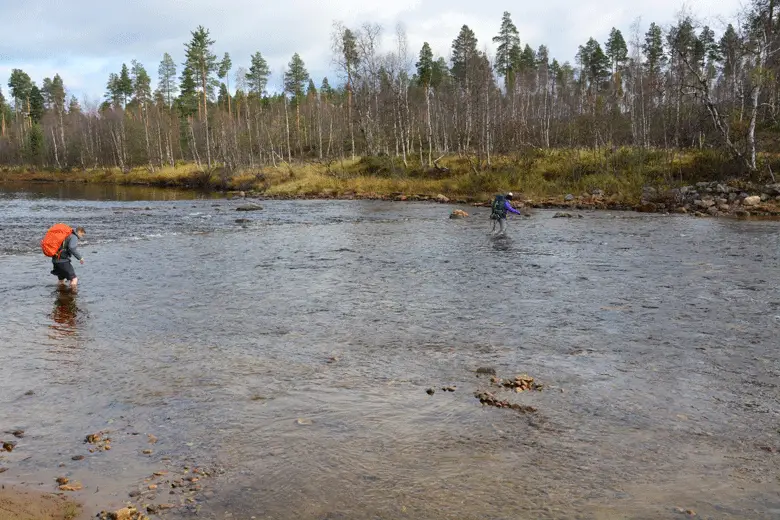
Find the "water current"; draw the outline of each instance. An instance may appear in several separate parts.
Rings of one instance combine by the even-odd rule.
[[[553,218],[553,211],[535,211],[530,218],[510,218],[507,238],[490,238],[486,209],[463,206],[470,218],[449,220],[449,205],[368,201],[261,201],[262,211],[236,212],[245,202],[165,190],[82,185],[0,185],[0,440],[13,439],[6,431],[24,429],[13,451],[0,456],[0,481],[55,491],[54,477],[65,474],[85,487],[73,496],[95,510],[123,505],[132,490],[144,489],[144,503],[173,503],[165,518],[304,519],[551,519],[672,518],[688,508],[703,518],[780,519],[780,288],[780,223],[612,212],[582,212],[583,218]],[[55,221],[85,226],[78,291],[59,290],[37,242]],[[166,488],[148,492],[152,471],[182,472],[184,467],[209,469],[195,493]],[[491,386],[490,378],[474,373],[480,367],[494,368],[500,378],[526,373],[545,385],[543,391],[517,393]],[[481,405],[474,393],[482,390],[537,409],[534,414]],[[88,453],[84,435],[110,429],[112,450]]]

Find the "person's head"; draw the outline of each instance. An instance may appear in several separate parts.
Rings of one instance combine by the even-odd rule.
[[[513,194],[512,192],[508,192],[505,197],[506,199],[511,200],[513,199]]]
[[[76,228],[76,234],[79,238],[83,238],[84,237],[86,233],[84,228],[80,226]]]

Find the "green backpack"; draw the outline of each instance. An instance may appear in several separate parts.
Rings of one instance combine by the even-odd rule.
[[[496,220],[506,218],[507,212],[505,206],[506,197],[503,195],[496,195],[491,207],[492,211],[490,217],[491,219]]]

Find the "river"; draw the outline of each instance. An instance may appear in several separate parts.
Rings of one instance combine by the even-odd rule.
[[[369,201],[261,201],[262,211],[238,212],[239,201],[147,188],[96,188],[83,185],[0,185],[0,360],[0,432],[24,429],[13,450],[0,456],[0,481],[54,491],[60,474],[83,483],[84,491],[69,493],[96,511],[131,501],[174,504],[164,517],[311,519],[557,519],[668,518],[689,509],[703,518],[780,518],[780,358],[777,347],[780,330],[780,223],[612,212],[582,212],[583,218],[552,218],[553,211],[537,211],[524,220],[510,217],[508,238],[490,238],[486,209],[463,206],[470,218],[449,220],[450,205]],[[86,227],[78,292],[59,290],[37,242],[55,221]],[[517,393],[495,387],[475,370],[490,366],[504,379],[526,373],[545,385],[542,391]],[[536,407],[534,414],[481,405],[473,392],[488,389],[502,399]],[[164,485],[172,474],[192,475],[193,468],[208,472],[190,492]],[[89,453],[84,435],[109,429],[112,450]]]

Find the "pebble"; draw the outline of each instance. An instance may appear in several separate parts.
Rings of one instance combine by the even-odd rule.
[[[72,457],[72,460],[77,461],[83,460],[86,457],[82,455],[76,455]]]
[[[152,450],[146,449],[141,452],[144,454],[148,454],[146,455],[152,454]]]

